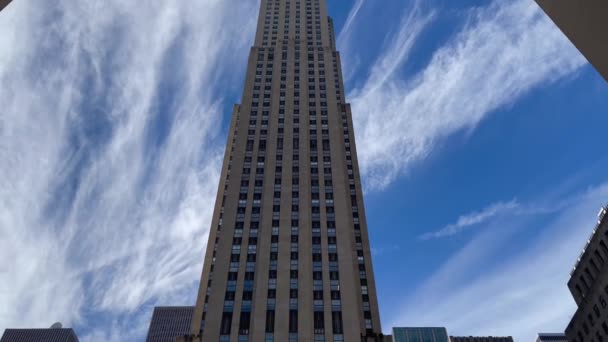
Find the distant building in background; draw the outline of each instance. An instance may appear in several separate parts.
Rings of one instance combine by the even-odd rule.
[[[608,1],[604,0],[535,0],[539,5],[581,52],[587,59],[599,72],[608,82],[608,34]]]
[[[446,328],[442,327],[394,327],[393,330],[393,342],[448,342],[448,336]]]
[[[146,341],[149,342],[175,342],[177,337],[189,335],[192,317],[194,312],[194,306],[178,307],[174,306],[172,307],[155,307],[149,329]]]
[[[571,274],[568,286],[578,307],[577,311],[566,329],[566,334],[570,342],[582,342],[591,341],[600,342],[608,340],[608,220],[607,209],[603,207],[598,216],[598,223],[592,233]]]
[[[450,342],[512,342],[514,341],[512,337],[511,336],[503,337],[496,337],[492,336],[482,337],[475,336],[461,337],[450,336]]]
[[[536,342],[568,342],[567,336],[563,333],[539,333]]]
[[[12,0],[0,0],[0,11],[6,7],[11,1]]]
[[[0,340],[0,342],[79,342],[78,338],[73,329],[69,328],[63,328],[60,323],[55,323],[51,328],[35,329],[6,329]]]

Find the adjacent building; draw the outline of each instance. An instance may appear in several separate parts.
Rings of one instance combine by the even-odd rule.
[[[6,329],[0,340],[0,342],[79,342],[78,338],[73,329],[69,328],[62,328],[60,324],[56,324],[52,327],[47,329]]]
[[[446,328],[442,327],[394,327],[392,336],[393,342],[448,342],[448,336]]]
[[[597,70],[608,82],[608,34],[608,2],[605,0],[535,0],[540,6]]]
[[[336,49],[333,23],[327,12],[326,0],[261,0],[255,43],[250,52],[241,103],[234,106],[227,144],[196,306],[192,321],[191,339],[197,341],[322,341],[379,341],[383,339],[380,321],[358,163],[351,109],[345,98],[340,56]]]
[[[580,342],[593,341],[597,342],[608,341],[608,217],[606,208],[602,208],[598,215],[598,222],[575,265],[568,282],[568,286],[578,308],[566,330],[567,339],[571,342]]]
[[[155,307],[153,313],[146,341],[149,342],[175,342],[177,337],[181,337],[190,335],[190,330],[194,308],[193,306],[181,307],[177,306],[171,307]]]
[[[539,333],[536,342],[568,342],[567,336],[563,333]]]
[[[512,337],[511,336],[501,337],[490,336],[482,337],[476,336],[460,337],[450,336],[450,342],[512,342],[514,341]]]
[[[1,11],[13,0],[0,0],[0,11]]]

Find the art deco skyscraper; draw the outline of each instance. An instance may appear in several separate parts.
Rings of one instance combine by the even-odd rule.
[[[242,102],[234,106],[221,177],[192,327],[193,335],[202,335],[202,341],[380,341],[381,330],[350,107],[346,102],[339,54],[336,50],[332,20],[327,17],[326,0],[262,0],[255,41],[250,53]]]

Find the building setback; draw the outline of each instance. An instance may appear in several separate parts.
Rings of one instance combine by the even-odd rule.
[[[1,342],[79,342],[78,338],[72,328],[49,328],[47,329],[6,329],[0,341]]]
[[[448,336],[446,328],[442,327],[394,327],[392,336],[393,342],[448,342]]]
[[[608,82],[608,37],[605,32],[608,32],[608,1],[604,0],[535,0],[539,5],[587,59],[599,72]]]
[[[597,342],[608,341],[608,223],[607,208],[603,208],[598,215],[598,223],[592,233],[572,272],[568,282],[568,286],[578,307],[566,330],[567,339],[571,342],[580,342],[593,341]]]
[[[464,337],[460,337],[450,336],[450,342],[512,342],[514,341],[512,337],[511,336],[501,337],[488,336],[484,337],[472,336]]]
[[[339,54],[336,50],[333,24],[327,13],[326,0],[262,0],[254,45],[250,52],[241,103],[234,106],[228,139],[195,311],[192,322],[192,340],[215,341],[379,341],[382,337],[358,164],[350,105],[346,102]]]
[[[182,337],[190,334],[191,321],[194,310],[194,306],[187,306],[185,307],[155,307],[149,328],[146,342],[175,342],[177,337]]]
[[[568,342],[568,340],[565,334],[563,333],[539,333],[536,342]]]

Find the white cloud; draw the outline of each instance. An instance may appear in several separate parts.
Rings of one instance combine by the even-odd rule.
[[[340,51],[351,51],[352,53],[341,55],[341,61],[343,69],[343,77],[346,82],[352,78],[356,73],[357,70],[360,65],[360,60],[359,58],[350,47],[354,30],[353,24],[357,18],[366,0],[357,0],[353,5],[341,30],[337,37],[337,46]]]
[[[338,46],[342,47],[350,40],[352,33],[352,26],[362,7],[366,0],[356,0],[352,7],[342,28],[338,35],[337,44]]]
[[[257,2],[205,0],[183,2],[129,1],[16,1],[0,14],[0,177],[0,330],[9,327],[47,327],[55,321],[99,330],[89,331],[84,340],[111,340],[144,332],[154,303],[192,304],[198,283],[223,152],[224,137],[218,136],[224,114],[220,82],[238,80],[244,72],[246,55],[253,39]],[[103,315],[129,318],[129,322],[113,322],[115,330],[110,335],[95,323]],[[139,310],[144,303],[149,310]]]
[[[516,341],[532,341],[538,332],[562,332],[577,308],[566,286],[570,271],[596,221],[596,214],[608,196],[608,183],[587,191],[558,201],[561,210],[543,216],[547,223],[538,228],[538,215],[533,214],[522,216],[515,212],[507,213],[487,222],[487,227],[474,237],[472,241],[454,254],[430,277],[411,293],[400,307],[404,309],[392,316],[390,326],[413,325],[433,325],[446,326],[450,334],[458,336],[498,336],[513,335]],[[517,234],[526,234],[531,229],[540,230],[539,234],[530,245],[523,244]],[[530,203],[528,207],[541,207],[540,203]],[[487,267],[480,264],[497,259]],[[545,211],[537,211],[539,215],[548,213]],[[516,253],[505,253],[505,248]]]
[[[371,68],[370,75],[361,87],[353,90],[348,97],[352,101],[360,165],[367,188],[383,188],[408,169],[411,164],[424,158],[446,137],[464,129],[471,130],[494,110],[512,103],[535,87],[548,84],[574,72],[586,63],[584,58],[532,1],[526,0],[496,1],[482,8],[471,10],[467,25],[434,53],[428,64],[419,72],[407,80],[400,78],[399,69],[407,59],[420,35],[435,15],[416,6],[404,16],[403,24]]]
[[[498,202],[490,205],[478,211],[476,211],[466,214],[460,216],[455,223],[449,224],[436,231],[423,234],[420,238],[425,240],[450,236],[457,234],[471,227],[485,222],[497,216],[517,209],[520,205],[515,199],[508,202]]]

